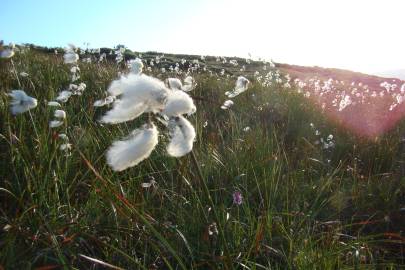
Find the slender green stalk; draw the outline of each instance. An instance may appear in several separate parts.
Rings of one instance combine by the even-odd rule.
[[[219,231],[224,247],[224,251],[226,256],[227,268],[231,269],[232,267],[231,259],[227,241],[226,238],[225,232],[221,222],[220,221],[215,205],[213,201],[208,187],[207,184],[204,179],[202,172],[195,155],[194,150],[192,150],[191,153],[192,160],[197,172],[200,179],[200,185],[201,183],[207,196],[214,215],[215,220],[218,225]]]
[[[22,85],[19,79],[19,77],[15,67],[14,63],[12,59],[10,59],[13,69],[12,69],[14,73],[18,83],[20,89],[22,86]]]
[[[30,110],[29,109],[28,113],[30,117],[31,122],[33,126],[36,137],[39,143],[40,138],[36,125]]]

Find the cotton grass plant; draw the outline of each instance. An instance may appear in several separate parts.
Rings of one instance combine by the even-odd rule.
[[[196,108],[190,96],[181,90],[183,86],[180,80],[173,78],[168,79],[169,88],[161,81],[155,78],[142,74],[143,62],[138,58],[128,63],[131,71],[128,75],[123,75],[118,79],[112,82],[107,91],[112,96],[117,98],[113,104],[113,108],[106,113],[100,120],[100,123],[115,124],[133,120],[145,113],[154,114],[159,114],[170,121],[168,125],[171,138],[167,150],[168,154],[177,157],[183,156],[191,151],[195,137],[195,133],[194,128],[188,120],[181,115],[190,115],[196,112]],[[149,157],[156,146],[158,142],[158,131],[156,127],[149,117],[149,122],[139,129],[134,130],[128,139],[114,142],[107,152],[107,161],[113,170],[120,171],[136,165],[140,162]],[[191,86],[192,80],[188,79],[187,89],[189,92]],[[101,105],[104,101],[97,101],[96,105]]]
[[[36,99],[27,95],[23,90],[12,90],[9,94],[9,96],[13,99],[10,103],[11,107],[10,108],[11,113],[14,115],[20,114],[30,110],[36,107],[38,103]]]
[[[71,64],[65,64],[62,52],[57,55],[28,50],[23,54],[17,51],[13,57],[17,78],[9,59],[3,59],[0,66],[1,90],[6,93],[18,88],[38,100],[37,107],[14,117],[10,110],[12,100],[7,94],[1,95],[0,114],[4,120],[0,124],[0,231],[0,264],[4,269],[61,268],[91,269],[103,267],[129,269],[314,269],[376,268],[399,269],[403,266],[401,215],[404,203],[403,172],[403,123],[376,140],[359,139],[322,113],[322,106],[318,108],[309,103],[317,90],[339,95],[333,108],[338,112],[340,100],[345,96],[335,87],[343,84],[326,80],[294,81],[267,62],[219,57],[180,56],[145,53],[132,56],[142,58],[143,72],[136,74],[127,73],[124,63],[116,64],[114,51],[101,62],[77,62],[81,78],[72,83]],[[219,107],[229,98],[223,94],[235,88],[239,75],[249,79],[248,90],[233,98],[234,106],[225,111]],[[347,85],[353,102],[372,98],[360,85]],[[390,94],[400,94],[400,83],[394,90],[391,81],[379,90],[392,102],[398,100]],[[70,84],[79,85],[81,81],[87,85],[81,96],[74,94]],[[98,98],[103,100],[110,96],[115,101],[102,107],[92,106]],[[63,90],[72,92],[65,102],[55,100]],[[118,110],[110,119],[118,124],[112,126],[102,119],[114,110]],[[129,111],[118,104],[131,100],[136,109]],[[48,123],[53,120],[63,121],[64,125],[50,130]],[[56,109],[66,111],[66,119],[54,117]],[[27,72],[32,83],[18,76],[22,70]],[[111,149],[115,167],[110,168],[108,154]],[[184,93],[184,85],[195,85],[192,92]],[[358,105],[352,103],[339,113],[344,113]],[[246,64],[246,70],[240,73],[241,63]],[[122,122],[120,116],[131,120]],[[384,107],[388,112],[391,103]],[[234,59],[238,65],[229,64]],[[119,174],[114,169],[124,169]]]

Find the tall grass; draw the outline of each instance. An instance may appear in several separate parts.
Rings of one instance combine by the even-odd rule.
[[[404,246],[405,202],[403,123],[374,141],[356,137],[329,120],[314,106],[301,96],[276,85],[267,88],[254,81],[247,92],[235,98],[235,106],[228,110],[221,110],[220,106],[225,99],[224,92],[233,88],[235,78],[217,77],[203,72],[193,74],[199,86],[192,93],[197,106],[197,113],[190,119],[198,132],[193,153],[179,159],[168,157],[162,142],[149,159],[135,167],[119,173],[112,171],[106,164],[104,153],[113,140],[124,136],[145,121],[141,119],[116,126],[100,125],[97,121],[108,108],[93,108],[93,102],[104,95],[104,91],[122,68],[114,63],[81,63],[81,80],[88,85],[83,96],[72,97],[63,107],[67,114],[67,126],[57,129],[48,129],[53,112],[45,103],[56,98],[58,92],[69,85],[69,71],[58,56],[29,51],[13,58],[17,73],[24,71],[31,75],[20,79],[21,88],[39,100],[38,107],[25,114],[14,117],[9,113],[7,92],[20,87],[9,61],[0,61],[0,204],[0,265],[6,269],[62,269],[218,269],[398,269],[405,266]],[[326,150],[316,143],[315,128],[325,137],[333,133],[335,146]],[[66,132],[73,146],[70,156],[59,150],[58,132]],[[232,194],[239,190],[244,198],[241,205],[233,204]],[[156,184],[144,189],[142,184],[154,180]],[[163,78],[171,74],[154,74]]]

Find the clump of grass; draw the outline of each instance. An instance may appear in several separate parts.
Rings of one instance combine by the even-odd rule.
[[[101,126],[97,121],[108,109],[92,107],[94,101],[101,97],[122,66],[109,62],[80,64],[80,79],[88,86],[81,97],[69,100],[63,107],[69,117],[69,124],[65,131],[72,144],[71,156],[59,150],[60,142],[48,125],[53,116],[45,101],[53,100],[70,81],[70,72],[60,57],[33,51],[15,55],[13,60],[17,72],[25,71],[31,76],[20,79],[21,87],[29,94],[37,98],[39,105],[31,111],[37,134],[29,115],[14,117],[9,113],[7,92],[19,86],[8,61],[0,61],[1,98],[0,103],[0,230],[0,266],[10,270],[40,267],[95,269],[102,267],[130,269],[168,268],[193,269],[238,268],[261,269],[332,269],[382,267],[395,270],[405,264],[403,231],[405,197],[404,174],[403,123],[375,141],[355,137],[328,119],[295,91],[287,91],[278,84],[264,86],[252,79],[248,91],[234,98],[235,105],[224,112],[220,107],[226,99],[224,93],[234,87],[235,78],[217,77],[204,72],[193,74],[197,86],[192,94],[198,110],[190,119],[197,131],[193,154],[176,159],[167,156],[165,147],[159,144],[151,157],[135,167],[121,172],[113,172],[106,163],[104,153],[114,139],[125,135],[148,120],[145,115],[133,122],[120,124],[117,129]],[[333,134],[333,147],[325,148],[316,141]],[[235,191],[243,197],[242,203],[233,203]],[[163,78],[171,74],[156,74],[161,68],[157,67],[151,72]]]

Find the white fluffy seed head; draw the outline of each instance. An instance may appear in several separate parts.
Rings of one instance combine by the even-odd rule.
[[[172,118],[169,122],[169,127],[170,141],[167,147],[168,154],[174,157],[180,157],[185,155],[191,151],[193,147],[193,143],[196,136],[195,130],[191,123],[188,120],[181,116]]]
[[[170,90],[166,88],[163,82],[155,78],[150,77],[143,74],[140,75],[130,74],[128,76],[122,77],[111,85],[108,91],[111,95],[121,94],[121,98],[115,101],[113,109],[108,111],[106,115],[102,117],[101,122],[108,123],[120,123],[134,119],[145,112],[159,112],[163,110],[165,106],[168,94]]]
[[[144,65],[143,64],[142,60],[138,58],[137,58],[134,60],[129,61],[130,69],[131,67],[131,72],[134,74],[138,74],[142,73]]]
[[[66,151],[71,149],[72,145],[69,143],[63,143],[65,144],[61,144],[59,148],[61,151]]]
[[[76,63],[79,59],[79,58],[78,54],[77,54],[73,52],[66,52],[64,55],[64,62],[67,64],[72,64]]]
[[[54,116],[55,118],[64,119],[66,118],[66,112],[62,110],[57,110],[54,112]]]
[[[192,114],[196,112],[196,107],[193,102],[192,98],[186,93],[182,91],[176,90],[169,92],[169,94],[167,100],[167,102],[162,112],[162,114],[167,116],[169,117],[173,117],[182,115],[187,114]]]
[[[148,124],[143,127],[132,132],[131,136],[127,140],[117,141],[113,143],[106,154],[107,158],[107,162],[111,168],[115,171],[121,171],[134,166],[138,164],[145,159],[148,158],[156,146],[158,142],[158,132],[157,128],[153,124],[148,126]]]
[[[57,120],[53,120],[49,122],[49,127],[51,128],[55,128],[60,126],[63,125],[63,121]]]
[[[104,99],[95,101],[93,105],[95,107],[101,107],[107,105],[108,105],[114,102],[115,98],[114,96],[109,96]]]
[[[188,76],[184,79],[184,84],[181,89],[182,90],[186,92],[193,90],[197,85],[197,84],[193,78],[194,77]]]
[[[248,86],[250,82],[249,80],[242,76],[239,76],[236,82],[235,88],[232,91],[225,93],[229,98],[231,98],[235,97],[248,89]]]
[[[59,135],[58,133],[58,137],[63,140],[68,141],[69,140],[68,136],[64,133],[60,133]]]
[[[221,105],[221,109],[224,109],[225,110],[231,107],[234,103],[232,100],[226,100],[222,106]]]
[[[65,50],[64,58],[64,62],[67,64],[72,64],[76,63],[79,59],[79,55],[77,54],[76,53],[76,47],[74,45],[70,44],[68,44],[68,46]]]
[[[14,57],[15,52],[14,54],[14,50],[10,49],[7,49],[0,51],[0,58],[4,58],[7,59],[12,57],[13,55]]]
[[[48,104],[48,106],[59,107],[61,106],[60,103],[59,103],[55,101],[52,101],[48,102],[47,106]]]
[[[124,84],[127,79],[127,77],[126,76],[122,76],[118,79],[113,81],[110,85],[107,91],[110,95],[115,96],[121,95],[124,87],[125,87],[125,84]]]
[[[163,82],[155,78],[142,74],[139,75],[130,73],[126,76],[121,76],[121,78],[113,82],[107,91],[113,96],[122,95],[127,97],[140,98],[144,98],[145,100],[156,95],[160,95],[160,93],[168,90],[165,86]]]
[[[80,72],[80,68],[77,66],[72,66],[70,70],[71,73],[75,73]]]
[[[37,101],[36,99],[29,96],[22,90],[12,90],[9,94],[9,95],[12,99],[11,103],[11,108],[10,108],[13,115],[23,113],[37,106]]]
[[[166,81],[168,85],[169,88],[173,90],[181,90],[182,86],[182,81],[181,83],[180,79],[176,78],[168,78]]]
[[[143,102],[134,104],[128,101],[122,100],[115,100],[113,109],[109,110],[100,120],[101,123],[105,123],[114,124],[121,123],[132,120],[136,118],[142,114],[147,110],[147,107]]]
[[[105,105],[106,105],[105,99],[100,99],[102,100],[96,100],[93,104],[94,107],[101,107]]]
[[[81,82],[78,86],[77,90],[80,91],[84,91],[86,89],[87,85],[85,83]]]
[[[113,103],[115,101],[115,97],[113,96],[107,96],[105,99],[105,101],[107,105]]]
[[[72,96],[72,92],[67,90],[64,90],[59,93],[58,97],[56,97],[56,100],[63,103],[67,102],[70,97]]]

